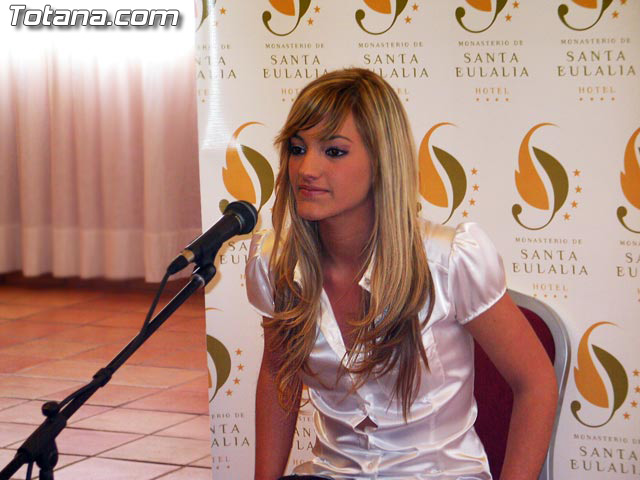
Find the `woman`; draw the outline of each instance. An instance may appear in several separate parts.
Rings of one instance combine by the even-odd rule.
[[[356,68],[328,73],[307,85],[298,96],[276,141],[281,153],[273,217],[274,231],[255,234],[247,268],[247,293],[252,304],[263,316],[265,347],[257,387],[256,422],[256,479],[276,479],[283,474],[292,442],[302,387],[308,385],[310,398],[317,410],[315,459],[296,468],[296,473],[322,475],[336,479],[359,478],[427,479],[491,479],[486,456],[472,425],[477,414],[473,393],[473,337],[482,346],[514,391],[514,404],[502,479],[535,479],[544,459],[553,422],[556,400],[555,376],[548,358],[532,329],[506,293],[503,263],[488,238],[475,224],[463,224],[454,229],[418,219],[417,160],[406,114],[394,90],[378,76],[366,70]]]

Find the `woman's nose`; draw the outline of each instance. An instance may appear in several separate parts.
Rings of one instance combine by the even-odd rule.
[[[320,159],[318,153],[310,150],[303,157],[300,162],[298,171],[300,176],[307,178],[318,178],[321,174],[322,167]]]

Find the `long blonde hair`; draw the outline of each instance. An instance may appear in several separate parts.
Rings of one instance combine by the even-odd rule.
[[[398,375],[394,387],[395,396],[401,404],[405,420],[420,385],[421,359],[428,370],[428,363],[421,337],[421,330],[429,319],[433,303],[433,286],[418,224],[418,170],[414,144],[406,113],[393,88],[377,75],[365,69],[352,68],[328,73],[311,82],[299,93],[275,142],[280,151],[280,168],[276,183],[276,196],[273,212],[275,244],[269,265],[274,275],[276,313],[273,320],[267,320],[264,327],[271,330],[269,349],[281,353],[276,378],[281,406],[290,410],[295,408],[293,393],[301,388],[301,372],[312,374],[306,363],[316,339],[316,320],[320,312],[320,297],[323,286],[321,250],[316,222],[304,220],[296,214],[295,199],[288,175],[289,141],[296,133],[322,124],[321,136],[327,138],[336,132],[351,112],[372,162],[375,213],[373,229],[364,249],[363,256],[373,267],[370,288],[361,319],[353,323],[356,335],[351,354],[350,370],[364,383],[370,376],[383,376],[397,367]],[[427,317],[421,323],[418,314],[428,300],[430,305]],[[292,275],[297,264],[302,280],[296,284]]]

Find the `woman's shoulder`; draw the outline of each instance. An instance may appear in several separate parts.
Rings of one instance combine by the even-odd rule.
[[[420,228],[427,257],[430,263],[435,263],[447,268],[450,263],[452,254],[473,244],[490,242],[487,235],[477,223],[473,222],[463,222],[454,227],[440,224],[424,219],[420,219]]]
[[[444,225],[421,218],[419,220],[419,226],[427,258],[430,264],[437,264],[444,267],[447,267],[449,259],[456,233],[456,228],[450,226]]]

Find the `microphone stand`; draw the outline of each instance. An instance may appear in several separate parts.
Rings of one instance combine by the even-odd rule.
[[[7,480],[25,464],[28,464],[27,480],[30,478],[34,460],[40,469],[40,480],[53,480],[53,470],[58,460],[58,452],[55,440],[65,427],[70,417],[100,388],[107,384],[117,370],[195,291],[209,283],[216,273],[216,269],[212,262],[207,265],[200,265],[193,272],[190,280],[184,288],[149,322],[142,329],[116,357],[105,367],[97,371],[92,381],[75,392],[68,398],[69,402],[65,406],[53,401],[47,402],[42,407],[42,411],[46,419],[25,441],[18,450],[14,458],[0,473],[0,480]]]

